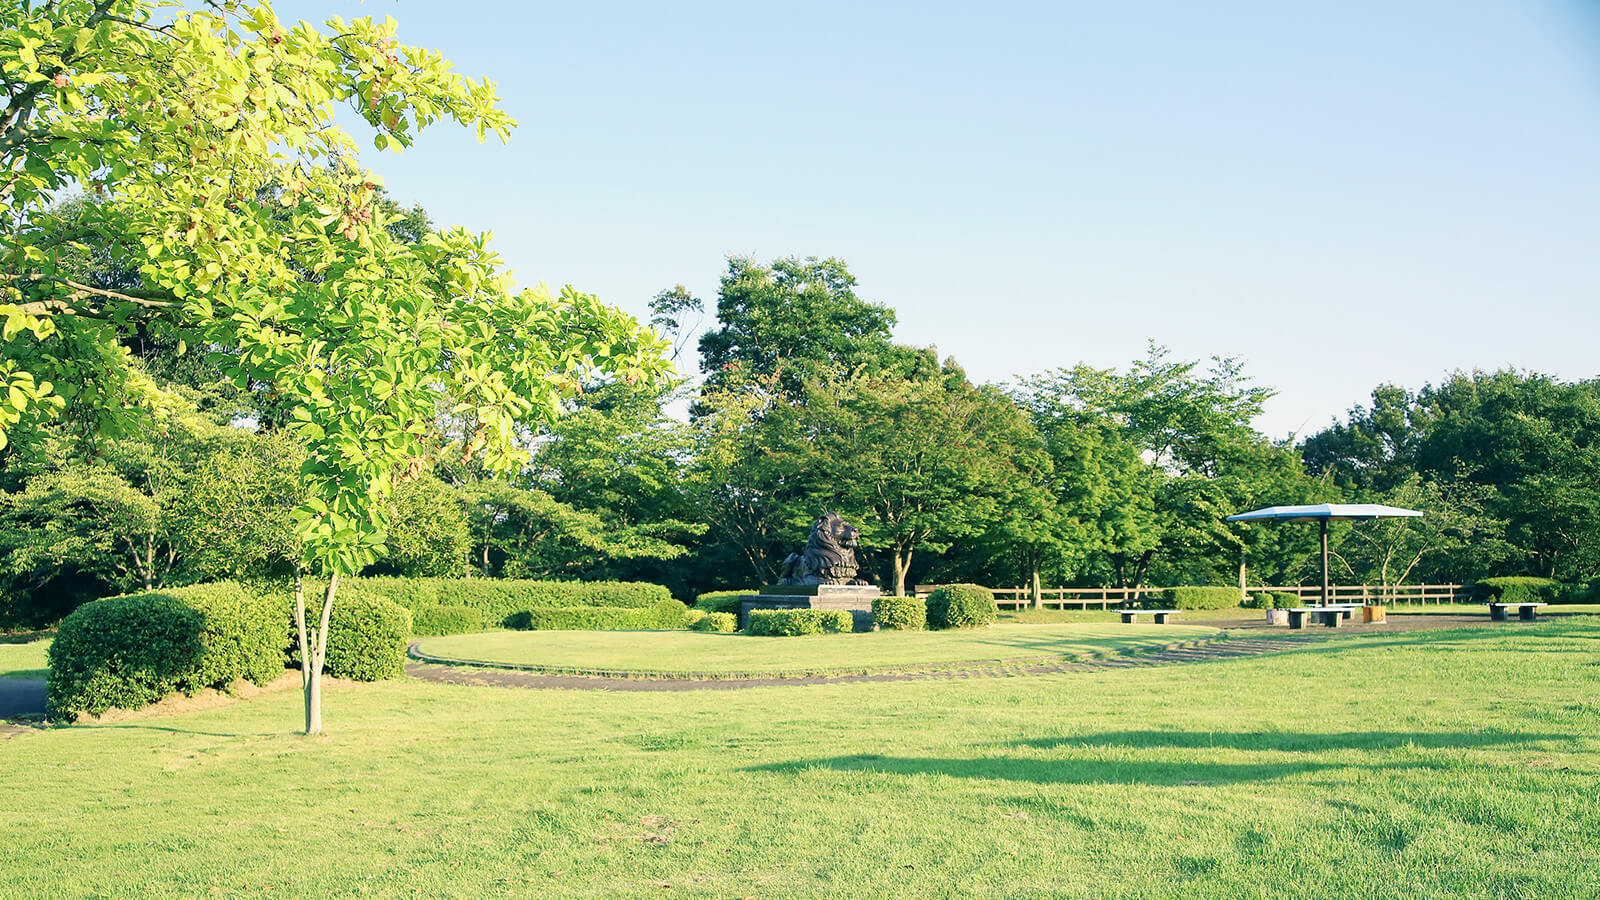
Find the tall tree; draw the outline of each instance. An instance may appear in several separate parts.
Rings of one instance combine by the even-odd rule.
[[[734,257],[721,281],[717,310],[718,329],[705,332],[700,338],[701,368],[710,387],[753,386],[773,377],[775,389],[788,397],[798,397],[806,380],[835,374],[900,375],[927,374],[937,371],[937,361],[927,353],[891,343],[891,330],[896,320],[892,309],[860,299],[855,292],[856,281],[842,260],[787,257],[766,265],[749,258]]]
[[[0,190],[10,205],[0,266],[6,277],[0,336],[0,439],[70,404],[98,412],[100,430],[117,430],[171,404],[119,343],[129,318],[166,317],[193,346],[219,348],[224,374],[240,385],[257,384],[281,398],[309,452],[301,473],[305,498],[295,514],[304,562],[329,574],[319,617],[308,621],[302,589],[294,591],[308,734],[321,732],[321,678],[329,619],[340,580],[374,561],[384,544],[395,474],[429,451],[437,402],[474,418],[462,450],[498,472],[520,465],[516,423],[557,415],[561,398],[594,365],[635,381],[663,372],[657,341],[630,318],[577,291],[517,290],[484,237],[458,230],[427,234],[418,246],[396,240],[375,200],[379,179],[358,166],[351,137],[333,123],[334,104],[348,100],[375,131],[377,148],[408,146],[420,128],[445,118],[504,138],[515,123],[498,107],[492,83],[467,81],[436,52],[397,44],[394,21],[329,19],[325,31],[305,23],[285,28],[266,3],[240,2],[155,12],[146,0],[64,0],[58,3],[13,5],[0,12],[0,67],[8,100],[0,113]],[[171,302],[92,287],[62,276],[38,217],[69,182],[109,198],[98,228],[122,236],[147,286],[173,295]],[[54,388],[78,380],[96,385],[67,397]]]

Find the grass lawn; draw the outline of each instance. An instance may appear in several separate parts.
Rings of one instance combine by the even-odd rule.
[[[47,658],[46,654],[51,641],[51,635],[47,634],[0,635],[0,678],[19,678],[42,679],[48,676]]]
[[[1481,616],[1488,622],[1489,613],[1487,605],[1483,603],[1443,604],[1399,604],[1389,607],[1390,612],[1400,614],[1417,614],[1474,615]],[[1538,610],[1539,616],[1558,615],[1592,615],[1600,613],[1600,604],[1552,604]]]
[[[425,654],[452,659],[556,668],[714,674],[862,671],[888,667],[965,662],[987,662],[1053,656],[1074,656],[1206,638],[1218,633],[1212,627],[1137,625],[998,625],[991,628],[940,632],[893,631],[777,638],[688,632],[562,631],[504,631],[423,639],[418,646]]]
[[[938,679],[666,693],[533,691],[407,682],[334,686],[326,699],[327,737],[298,737],[299,697],[291,691],[196,713],[29,733],[0,741],[1,896],[728,897],[1012,898],[1591,897],[1600,894],[1600,620],[1576,619],[1523,626],[1339,637],[1276,655],[1189,665],[994,679]]]

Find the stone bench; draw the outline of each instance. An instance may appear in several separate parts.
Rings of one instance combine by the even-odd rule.
[[[1125,624],[1137,624],[1139,616],[1152,616],[1155,624],[1166,624],[1168,617],[1177,614],[1182,610],[1170,609],[1124,609],[1118,611],[1121,618],[1121,622]]]
[[[1537,609],[1549,604],[1538,602],[1524,602],[1512,603],[1488,602],[1491,619],[1495,621],[1508,621],[1510,609],[1517,609],[1519,619],[1526,621],[1535,621]]]
[[[1326,607],[1305,607],[1288,609],[1289,617],[1289,628],[1294,629],[1302,629],[1306,627],[1308,619],[1332,628],[1340,628],[1341,622],[1352,617],[1354,609],[1360,607],[1336,606]]]

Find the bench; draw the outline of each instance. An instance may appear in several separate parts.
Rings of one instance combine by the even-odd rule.
[[[1549,605],[1541,602],[1518,602],[1514,603],[1488,602],[1491,619],[1495,621],[1509,621],[1509,610],[1515,608],[1518,612],[1519,619],[1526,621],[1535,621],[1537,608]]]
[[[1182,610],[1170,609],[1123,609],[1118,611],[1121,617],[1121,622],[1125,624],[1137,624],[1139,616],[1146,615],[1152,616],[1155,624],[1166,624],[1168,616],[1179,614]]]
[[[1326,607],[1304,607],[1288,609],[1289,617],[1289,627],[1293,629],[1305,629],[1308,619],[1332,628],[1338,628],[1343,620],[1351,618],[1353,609],[1345,606],[1330,606]]]

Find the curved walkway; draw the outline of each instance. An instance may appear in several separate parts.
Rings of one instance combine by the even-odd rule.
[[[414,678],[439,683],[522,688],[650,692],[698,690],[733,690],[759,687],[920,680],[950,680],[1077,672],[1180,664],[1261,655],[1324,639],[1323,635],[1262,637],[1225,635],[1215,640],[1185,642],[1159,649],[1109,654],[1088,658],[953,665],[863,674],[754,678],[662,678],[556,674],[408,660],[405,671]]]

